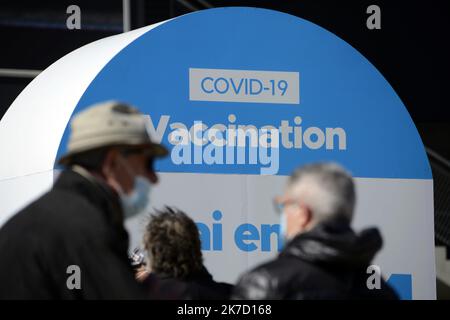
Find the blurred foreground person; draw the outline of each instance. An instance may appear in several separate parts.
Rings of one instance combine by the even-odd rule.
[[[281,215],[281,233],[287,244],[276,259],[260,266],[242,276],[234,290],[233,299],[397,299],[396,293],[381,279],[381,289],[368,289],[367,280],[371,274],[365,273],[376,253],[382,248],[382,239],[378,230],[374,228],[365,230],[358,234],[354,232],[350,226],[355,204],[355,190],[352,178],[344,169],[337,165],[324,163],[308,165],[296,170],[290,178],[284,196],[276,199],[276,205]]]
[[[144,118],[138,110],[130,106],[116,102],[105,102],[86,109],[75,116],[71,122],[71,133],[68,144],[68,152],[58,162],[65,167],[51,190],[25,208],[9,220],[0,231],[0,299],[115,299],[144,298],[144,292],[135,279],[128,257],[128,235],[123,225],[124,219],[133,216],[146,207],[149,197],[150,186],[158,181],[152,166],[154,159],[167,154],[167,150],[162,146],[151,141],[147,132]]]
[[[167,207],[153,215],[146,229],[144,237],[144,244],[150,260],[150,273],[144,281],[150,289],[150,299],[157,299],[215,300],[229,298],[232,288],[230,284],[215,282],[203,264],[199,231],[194,221],[181,211]],[[137,276],[142,279],[142,273]]]

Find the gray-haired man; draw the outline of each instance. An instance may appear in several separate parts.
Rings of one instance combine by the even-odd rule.
[[[275,260],[262,265],[242,276],[235,288],[233,299],[397,299],[397,295],[382,279],[380,288],[370,290],[367,285],[368,275],[366,271],[374,256],[382,246],[382,239],[377,229],[368,229],[358,234],[350,228],[355,202],[355,190],[352,178],[342,167],[331,163],[323,163],[304,166],[296,170],[289,180],[284,196],[276,199],[276,206],[280,212],[281,233],[287,243],[285,247]]]

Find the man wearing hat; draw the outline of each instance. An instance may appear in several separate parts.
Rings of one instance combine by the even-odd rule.
[[[65,167],[51,190],[12,217],[0,230],[0,299],[117,299],[144,298],[145,294],[134,278],[134,274],[128,259],[128,235],[123,225],[124,219],[132,216],[147,208],[151,186],[158,180],[153,168],[154,159],[167,155],[167,151],[162,145],[152,142],[147,131],[145,117],[136,109],[120,102],[110,101],[92,106],[76,115],[71,122],[71,133],[66,154],[57,162]]]

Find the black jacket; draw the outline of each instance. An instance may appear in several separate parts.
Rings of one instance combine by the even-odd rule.
[[[216,282],[206,268],[203,268],[203,270],[184,279],[175,278],[162,274],[151,273],[145,281],[146,286],[149,288],[149,295],[150,299],[179,300],[224,300],[229,299],[232,291],[232,285],[225,283]]]
[[[233,293],[233,299],[390,299],[397,299],[395,292],[381,279],[381,289],[368,290],[366,282],[369,276],[366,271],[375,254],[382,247],[382,239],[377,229],[368,229],[356,235],[345,222],[335,221],[321,224],[308,232],[299,235],[290,241],[275,260],[260,266],[241,277]]]
[[[128,236],[123,226],[123,217],[118,197],[112,190],[102,183],[73,171],[68,170],[62,172],[52,189],[10,219],[0,230],[0,299],[109,299],[144,298],[144,291],[136,281],[128,259]],[[66,282],[73,272],[67,269],[71,265],[79,266],[81,273],[81,289],[69,290]]]

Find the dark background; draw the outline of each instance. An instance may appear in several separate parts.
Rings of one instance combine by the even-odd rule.
[[[249,6],[273,9],[294,15],[315,23],[334,33],[360,51],[369,61],[375,65],[393,87],[406,106],[425,144],[433,173],[435,220],[435,241],[437,246],[445,246],[447,250],[447,263],[450,258],[450,160],[450,115],[448,98],[444,95],[449,93],[449,50],[450,0],[412,1],[408,0],[247,0],[130,0],[131,29],[151,24],[194,11],[212,7],[235,6]],[[92,41],[123,32],[123,3],[129,0],[65,0],[45,1],[1,0],[0,8],[0,119],[20,92],[32,81],[32,77],[6,75],[5,69],[25,69],[41,71],[66,54]],[[66,26],[67,6],[77,4],[81,9],[81,30],[68,30]],[[368,30],[366,26],[367,7],[374,4],[381,8],[381,30]],[[450,286],[441,280],[438,274],[437,283],[438,298],[450,299]]]
[[[377,67],[396,91],[408,109],[419,131],[426,146],[450,160],[450,113],[448,109],[448,98],[444,97],[449,89],[449,48],[450,0],[415,1],[395,0],[386,1],[346,0],[282,0],[274,1],[252,0],[148,0],[131,0],[131,26],[135,28],[208,7],[235,6],[252,6],[268,8],[292,14],[316,23],[334,33],[352,45]],[[95,1],[59,0],[55,1],[2,1],[0,5],[0,68],[42,70],[61,57],[79,47],[95,40],[123,32],[122,0],[101,0]],[[20,92],[33,78],[27,77],[0,76],[0,119]],[[381,8],[382,30],[368,30],[366,26],[366,8],[374,3]],[[76,3],[81,9],[81,30],[70,30],[66,29],[67,7]]]

